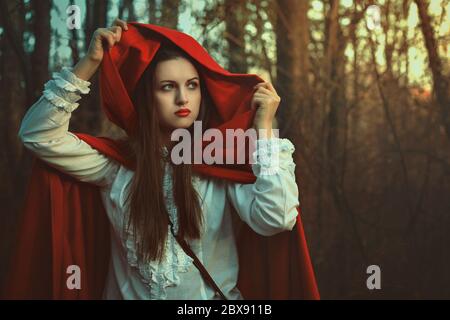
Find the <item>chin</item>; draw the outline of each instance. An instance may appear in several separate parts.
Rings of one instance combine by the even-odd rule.
[[[187,129],[193,125],[194,121],[191,117],[188,117],[184,118],[178,118],[174,121],[172,123],[172,127],[175,129],[179,128],[183,128]]]

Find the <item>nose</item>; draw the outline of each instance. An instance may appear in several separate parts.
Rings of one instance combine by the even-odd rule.
[[[177,105],[182,105],[180,106],[186,105],[188,101],[186,92],[183,90],[181,89],[177,91],[179,92],[178,93],[176,99],[178,100],[176,101]]]

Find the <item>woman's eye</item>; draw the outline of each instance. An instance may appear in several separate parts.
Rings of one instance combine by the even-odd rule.
[[[167,91],[168,90],[172,89],[173,88],[173,84],[167,84],[163,86],[162,85],[162,89]]]
[[[162,90],[167,91],[168,91],[174,88],[174,85],[172,84],[166,84],[161,87]],[[188,87],[192,89],[196,89],[198,87],[198,83],[194,82],[192,82],[188,84]]]

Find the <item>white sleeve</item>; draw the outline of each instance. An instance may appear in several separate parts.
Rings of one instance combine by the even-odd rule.
[[[297,208],[300,204],[298,187],[295,180],[295,164],[293,161],[292,154],[295,149],[292,143],[287,139],[272,138],[268,139],[260,139],[256,141],[256,149],[253,155],[253,159],[252,170],[256,177],[255,183],[251,184],[228,183],[227,188],[227,194],[237,212],[242,220],[248,224],[254,231],[263,236],[270,236],[288,230],[292,230],[296,222],[296,218],[298,214]]]
[[[72,176],[81,181],[103,186],[110,184],[114,175],[119,168],[119,164],[98,151],[72,133],[68,131],[71,114],[79,105],[75,102],[81,99],[80,93],[85,94],[89,93],[90,82],[80,79],[71,72],[71,68],[63,67],[61,72],[53,73],[53,78],[46,83],[43,94],[36,103],[31,106],[23,118],[18,135],[25,147],[41,159],[57,169]]]

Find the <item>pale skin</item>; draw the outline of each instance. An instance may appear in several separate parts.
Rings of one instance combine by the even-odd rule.
[[[180,128],[189,128],[197,118],[200,110],[201,99],[200,78],[195,67],[189,61],[184,58],[178,58],[161,62],[157,65],[154,76],[153,91],[160,122],[163,133],[164,145],[174,144],[175,142],[170,139],[171,132],[175,129]],[[181,108],[188,109],[192,112],[187,117],[179,117],[174,113]]]
[[[194,66],[187,60],[182,58],[161,62],[155,70],[155,77],[156,83],[154,91],[161,123],[167,128],[187,128],[194,122],[199,112],[201,97],[198,74]],[[126,22],[117,18],[111,28],[98,28],[93,35],[86,55],[74,66],[73,73],[79,78],[87,81],[93,76],[100,65],[104,54],[103,42],[110,48],[120,41],[122,33],[127,31],[128,27]],[[257,83],[251,102],[251,108],[257,108],[254,119],[253,127],[258,130],[258,135],[261,140],[272,137],[272,130],[276,112],[281,100],[272,84],[268,82]],[[188,117],[178,117],[173,113],[180,107],[186,107],[192,111]],[[167,140],[167,130],[164,135]],[[266,129],[261,131],[258,129]]]

